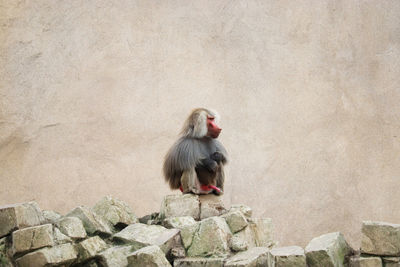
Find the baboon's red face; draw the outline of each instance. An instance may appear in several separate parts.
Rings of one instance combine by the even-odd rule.
[[[212,138],[218,138],[219,135],[222,130],[216,123],[214,119],[215,119],[214,117],[210,116],[208,116],[207,119],[207,127],[208,131],[207,136],[211,137]]]

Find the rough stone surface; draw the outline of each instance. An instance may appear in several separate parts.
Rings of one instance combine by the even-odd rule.
[[[303,248],[296,246],[287,246],[289,247],[284,247],[274,248],[270,250],[271,258],[271,262],[270,267],[307,267],[306,258]]]
[[[273,227],[272,220],[269,218],[252,218],[249,223],[249,225],[253,231],[257,246],[260,247],[266,247],[270,248],[274,246],[275,245],[275,241],[273,239]]]
[[[128,226],[118,233],[113,236],[113,240],[120,242],[131,244],[134,249],[139,249],[146,246],[155,245],[159,246],[165,253],[169,253],[170,249],[180,243],[181,241],[178,229],[167,229],[161,226],[155,225],[148,225],[137,223]]]
[[[246,250],[249,248],[249,244],[246,241],[246,240],[236,235],[233,235],[229,241],[229,246],[233,252],[234,251],[237,252]]]
[[[13,253],[21,253],[26,252],[40,248],[54,245],[53,230],[53,226],[50,224],[44,224],[46,225],[35,226],[22,229],[13,232],[12,235]]]
[[[58,227],[62,233],[73,239],[81,239],[86,237],[87,235],[86,231],[81,220],[77,217],[64,217],[58,221],[57,224]]]
[[[98,254],[97,256],[102,267],[124,267],[128,266],[128,263],[127,256],[133,252],[135,250],[130,246],[115,246],[117,247],[112,247]]]
[[[27,254],[20,258],[16,260],[19,267],[36,267],[51,266],[71,263],[72,262],[77,259],[77,252],[72,244],[66,243],[68,244],[64,244],[48,248],[43,248]]]
[[[92,210],[101,217],[108,223],[112,226],[123,225],[125,226],[130,224],[137,223],[138,219],[129,206],[124,202],[116,198],[110,196],[106,196],[97,203],[95,205]]]
[[[208,194],[206,195],[201,195],[199,196],[200,206],[200,219],[203,220],[203,219],[215,216],[219,216],[223,214],[227,211],[225,207],[224,208],[223,198],[222,196],[218,196],[213,194]]]
[[[44,222],[47,223],[56,224],[58,220],[63,216],[57,212],[50,210],[43,210],[42,213],[44,218]]]
[[[268,266],[270,259],[269,249],[264,247],[255,247],[246,251],[240,252],[233,256],[227,259],[227,260],[224,266],[227,267],[257,267]]]
[[[193,217],[188,216],[185,216],[181,217],[172,217],[168,218],[163,221],[163,225],[167,228],[171,228],[182,229],[188,226],[196,224],[196,222],[193,218]]]
[[[257,243],[256,241],[255,234],[252,227],[248,226],[249,227],[246,227],[242,230],[238,232],[233,235],[233,239],[234,239],[238,240],[234,242],[238,242],[243,243],[248,245],[248,248],[257,247]]]
[[[350,258],[350,267],[382,267],[382,261],[380,257],[365,257],[355,256]],[[389,266],[387,265],[385,265],[385,267]]]
[[[252,216],[252,210],[249,206],[242,204],[233,204],[229,210],[229,212],[238,211],[242,212],[242,214],[249,218]]]
[[[54,227],[54,239],[56,243],[57,244],[72,243],[73,241],[72,239],[64,234],[56,227]]]
[[[0,266],[3,267],[13,267],[12,262],[7,252],[8,248],[9,250],[9,245],[6,237],[2,238],[0,238]]]
[[[174,261],[174,267],[223,267],[224,265],[225,258],[186,258],[184,259],[178,259]]]
[[[84,206],[81,206],[76,208],[67,214],[66,217],[76,217],[80,219],[81,220],[86,231],[89,235],[100,234],[109,235],[113,234],[108,224],[106,223],[90,209],[89,208]]]
[[[337,232],[322,235],[311,240],[305,249],[307,261],[307,263],[310,267],[317,266],[323,266],[330,267],[328,266],[340,267],[344,266],[346,260],[346,256],[352,253],[352,249],[349,246],[341,233]]]
[[[33,226],[39,225],[44,222],[44,218],[41,211],[36,202],[28,202],[26,203],[14,204],[10,205],[0,206],[0,238],[8,234],[17,229]]]
[[[163,218],[175,217],[190,216],[197,220],[200,218],[200,207],[199,198],[197,195],[189,194],[184,194],[182,195],[171,195],[165,196],[161,205],[160,213],[160,217]]]
[[[220,256],[225,256],[229,253],[229,249],[228,242],[232,235],[228,226],[225,220],[219,217],[211,217],[201,221],[198,231],[194,234],[192,243],[187,251],[188,257],[197,257]]]
[[[94,257],[95,255],[104,250],[107,248],[107,244],[98,236],[94,236],[82,241],[78,243],[77,248],[79,254],[79,258],[81,261],[85,261],[89,259]]]
[[[245,228],[248,224],[246,217],[239,211],[233,211],[228,213],[227,213],[222,216],[226,221],[229,226],[232,233],[236,233],[236,232],[240,231]]]
[[[363,253],[386,256],[400,256],[400,224],[393,224],[382,222],[364,221],[362,227],[362,231],[361,250]]]
[[[200,226],[200,222],[198,222],[198,223],[187,226],[181,229],[180,235],[181,235],[182,242],[184,246],[186,249],[190,247],[192,243],[194,235],[198,230]]]
[[[385,267],[400,267],[400,257],[383,257],[382,259]]]
[[[138,266],[165,267],[171,266],[171,265],[166,258],[163,251],[157,246],[153,245],[154,246],[150,246],[142,248],[136,251],[132,254],[127,257],[128,261],[128,266],[132,266],[133,267]]]

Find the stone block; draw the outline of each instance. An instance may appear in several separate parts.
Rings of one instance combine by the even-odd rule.
[[[322,235],[311,240],[305,249],[306,255],[307,264],[311,267],[316,266],[336,267],[340,267],[344,266],[346,261],[346,257],[352,253],[352,250],[347,243],[343,235],[338,232],[334,232],[336,233],[331,233]]]
[[[186,252],[189,257],[205,257],[214,256],[212,257],[226,256],[229,252],[228,241],[232,235],[230,231],[229,227],[224,219],[220,217],[211,217],[201,221],[198,231],[194,234],[192,243]]]
[[[354,256],[350,258],[350,262],[349,266],[352,267],[382,267],[382,261],[380,257],[366,257]],[[386,265],[384,266],[386,267]]]
[[[233,235],[229,241],[229,246],[232,251],[237,252],[246,250],[249,248],[249,244],[244,239],[237,236]]]
[[[228,210],[231,212],[232,211],[239,211],[248,218],[250,218],[252,215],[252,209],[250,207],[243,204],[235,204],[230,206],[232,207]]]
[[[72,244],[66,243],[68,244],[64,244],[48,248],[43,248],[27,254],[20,258],[15,261],[19,267],[39,267],[48,266],[63,265],[67,265],[71,263],[77,259],[77,252]]]
[[[257,247],[257,244],[254,232],[252,228],[253,227],[247,226],[249,227],[246,227],[242,230],[234,234],[232,238],[236,240],[235,242],[240,243],[247,244],[248,248]]]
[[[185,258],[183,259],[178,259],[174,261],[174,267],[223,267],[224,265],[225,258]]]
[[[132,254],[127,257],[128,262],[128,266],[136,267],[137,266],[165,267],[167,267],[171,266],[171,265],[166,258],[163,251],[157,246],[153,245],[154,246],[150,246],[142,248],[136,251]]]
[[[124,267],[128,266],[128,263],[127,256],[131,254],[134,250],[131,246],[116,246],[107,249],[97,255],[98,260],[100,264],[100,266],[105,267]]]
[[[9,255],[8,250],[10,249],[10,245],[9,238],[7,237],[2,237],[4,238],[0,238],[0,266],[3,267],[13,267],[12,261],[11,259],[11,255]]]
[[[215,216],[219,216],[227,212],[226,208],[224,206],[222,196],[218,196],[213,194],[209,194],[205,195],[201,195],[199,196],[200,208],[200,220],[211,217]]]
[[[87,234],[82,222],[78,217],[64,217],[58,221],[57,225],[60,231],[64,234],[73,239],[81,239],[86,238]]]
[[[80,219],[81,220],[86,231],[89,235],[94,235],[99,234],[107,236],[111,235],[112,233],[111,229],[107,223],[102,220],[102,218],[97,215],[90,209],[84,206],[81,206],[76,208],[67,214],[66,217],[76,217]]]
[[[124,202],[118,199],[114,198],[110,196],[106,196],[97,203],[95,205],[92,210],[98,215],[103,218],[105,222],[114,227],[126,226],[134,223],[138,223],[138,219],[129,206]]]
[[[44,222],[47,223],[56,224],[58,220],[62,217],[62,215],[54,211],[50,210],[43,210],[42,213],[44,218]]]
[[[52,224],[44,224],[46,225],[35,226],[22,229],[12,232],[12,248],[14,254],[18,253],[22,253],[45,247],[54,245],[53,232],[53,228]]]
[[[284,247],[274,248],[270,250],[271,258],[271,262],[270,266],[273,267],[307,267],[306,261],[306,257],[304,251],[304,249],[298,246],[287,246],[289,247]]]
[[[165,219],[163,218],[175,217],[190,216],[197,220],[200,218],[200,206],[199,199],[198,195],[188,194],[181,195],[171,195],[165,196],[161,205],[160,214],[160,218]]]
[[[270,263],[270,258],[269,249],[264,247],[255,247],[246,251],[240,252],[233,256],[227,259],[224,266],[227,267],[257,267],[268,266],[269,261]]]
[[[194,235],[198,230],[200,225],[200,221],[196,223],[191,225],[185,226],[185,227],[181,229],[180,233],[183,245],[187,250],[191,245],[193,240]]]
[[[128,226],[118,233],[113,236],[114,241],[120,242],[132,245],[135,250],[148,246],[152,245],[156,245],[160,247],[166,255],[173,247],[181,245],[181,241],[178,229],[168,229],[164,227],[156,225],[147,225],[139,223],[135,223]]]
[[[221,217],[225,219],[230,228],[231,232],[234,233],[238,232],[245,228],[248,224],[246,217],[239,211],[231,211],[233,212],[229,212],[221,216]]]
[[[77,248],[79,255],[79,260],[81,261],[85,261],[94,257],[99,253],[104,250],[108,247],[106,243],[98,236],[94,236],[82,241],[78,243]]]
[[[192,217],[188,216],[184,216],[180,217],[174,217],[166,218],[163,222],[164,227],[171,229],[172,228],[178,229],[182,229],[188,226],[196,224],[196,222]]]
[[[393,224],[382,222],[364,221],[362,226],[361,249],[362,253],[377,255],[386,256],[400,256],[400,224]]]
[[[36,202],[28,202],[26,203],[14,204],[10,205],[0,206],[0,238],[11,233],[12,231],[23,228],[39,225],[44,222],[44,218],[42,213]]]
[[[56,245],[67,243],[72,243],[72,239],[69,237],[65,235],[56,227],[54,227],[54,232],[53,230],[55,243],[58,244]]]
[[[400,257],[384,257],[382,258],[383,264],[386,267],[400,267]]]
[[[258,247],[266,247],[271,248],[275,245],[275,241],[273,239],[273,227],[272,220],[269,218],[251,218],[253,219],[249,219],[249,225],[253,231],[254,233],[255,240]]]

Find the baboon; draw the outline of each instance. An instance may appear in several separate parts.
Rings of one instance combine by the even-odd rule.
[[[224,174],[223,165],[227,163],[227,153],[224,147],[217,139],[222,129],[217,124],[219,117],[215,111],[203,108],[198,108],[193,110],[185,122],[179,138],[173,145],[165,156],[163,171],[165,179],[168,182],[171,189],[180,189],[183,193],[206,194],[213,192],[218,195],[223,193],[224,183]]]

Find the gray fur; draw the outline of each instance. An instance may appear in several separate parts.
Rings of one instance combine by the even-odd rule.
[[[171,189],[178,189],[181,184],[181,177],[183,172],[187,170],[194,169],[198,163],[199,164],[202,159],[209,158],[211,154],[217,151],[221,153],[227,158],[227,153],[224,147],[218,140],[205,136],[198,137],[196,134],[190,135],[193,131],[189,129],[195,125],[197,127],[200,122],[204,121],[204,125],[199,126],[207,128],[204,118],[200,120],[199,118],[202,117],[207,116],[208,110],[204,109],[197,109],[192,112],[185,124],[188,129],[183,129],[181,137],[175,142],[166,155],[165,158],[163,169],[165,179],[169,184]],[[218,184],[223,183],[223,181],[218,181]],[[226,164],[226,160],[221,163]],[[208,132],[203,129],[202,132]],[[224,177],[223,174],[218,176]],[[219,169],[223,172],[223,168]]]

